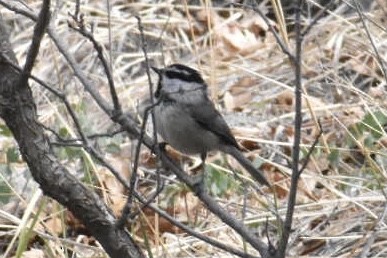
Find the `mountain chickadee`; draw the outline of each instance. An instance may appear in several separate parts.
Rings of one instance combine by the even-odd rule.
[[[222,116],[215,108],[207,94],[207,85],[200,75],[198,71],[184,65],[178,64],[174,64],[162,69],[151,67],[159,76],[159,80],[155,95],[158,104],[154,108],[157,131],[166,142],[179,151],[186,154],[200,154],[203,161],[203,163],[207,152],[214,150],[219,150],[233,156],[259,183],[270,186],[267,180],[252,164],[241,152],[237,143],[228,126]]]

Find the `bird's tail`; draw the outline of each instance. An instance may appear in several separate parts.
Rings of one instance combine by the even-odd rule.
[[[270,184],[265,177],[259,170],[254,167],[250,160],[249,160],[244,156],[240,150],[233,146],[228,145],[222,147],[221,150],[226,153],[232,155],[251,175],[253,177],[261,184],[265,185],[269,187],[271,186]]]

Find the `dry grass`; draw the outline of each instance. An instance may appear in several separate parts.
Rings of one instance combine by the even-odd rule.
[[[132,112],[149,91],[135,14],[141,16],[148,45],[148,54],[153,64],[160,66],[177,62],[196,67],[201,71],[209,85],[212,97],[233,128],[235,135],[262,167],[270,181],[276,184],[276,208],[272,204],[274,196],[268,192],[264,197],[236,182],[229,168],[238,166],[232,159],[225,161],[217,154],[209,158],[213,164],[207,168],[220,174],[209,179],[211,191],[219,195],[218,200],[228,211],[241,219],[266,240],[265,223],[269,222],[268,233],[272,241],[277,240],[276,221],[272,212],[275,208],[279,214],[284,215],[289,185],[289,165],[293,132],[293,67],[258,14],[249,10],[217,7],[210,0],[198,5],[187,5],[184,0],[166,4],[116,0],[110,2],[110,24],[108,19],[106,1],[86,1],[81,10],[88,24],[94,28],[94,37],[106,48],[106,56],[112,60],[113,73],[121,103],[126,111]],[[386,101],[386,80],[361,20],[355,10],[344,13],[339,10],[346,4],[342,3],[318,21],[303,40],[303,113],[302,144],[305,155],[318,133],[317,120],[321,122],[324,133],[300,181],[294,225],[288,256],[351,257],[368,250],[368,257],[385,257],[387,252],[385,208],[386,166],[386,135],[384,127],[387,122]],[[26,166],[19,158],[11,159],[16,147],[12,137],[3,134],[0,138],[2,153],[0,191],[4,193],[0,210],[1,250],[14,254],[16,248],[23,250],[23,241],[27,241],[25,258],[51,253],[56,257],[70,257],[69,252],[76,251],[80,257],[95,257],[102,254],[91,239],[82,235],[68,237],[67,232],[79,232],[80,226],[56,203],[43,197],[31,179]],[[115,129],[110,120],[92,101],[47,35],[43,41],[33,74],[65,92],[77,113],[86,134],[101,133]],[[144,212],[132,228],[137,241],[145,247],[144,230],[151,243],[150,249],[155,257],[226,257],[230,256],[194,238],[181,233],[154,214]],[[180,220],[188,223],[198,231],[237,248],[243,248],[245,243],[239,236],[206,210],[183,186],[172,180],[157,201]],[[59,1],[61,6],[55,6],[53,26],[78,63],[106,99],[110,99],[106,79],[91,43],[67,27],[68,13],[74,11],[73,1]],[[117,214],[125,200],[122,187],[83,150],[60,148],[57,152],[63,163],[101,194]],[[77,137],[72,122],[63,107],[63,103],[31,81],[41,122],[66,136]],[[0,7],[0,12],[11,27],[11,40],[19,61],[22,65],[29,45],[34,24],[26,18]],[[132,144],[124,134],[98,140],[98,145],[119,171],[128,177]],[[376,1],[367,14],[367,28],[384,63],[387,55],[386,4],[382,10],[382,1]],[[142,155],[142,170],[146,176],[154,164],[145,149]],[[144,193],[151,192],[155,185],[149,180],[140,186]],[[40,1],[30,1],[26,4],[37,12]],[[294,44],[294,38],[290,30],[287,40],[292,51]],[[34,228],[28,235],[25,229],[31,224]],[[249,245],[246,250],[255,253]]]

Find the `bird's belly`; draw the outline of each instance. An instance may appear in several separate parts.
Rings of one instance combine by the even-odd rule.
[[[216,149],[219,144],[219,138],[213,133],[205,129],[195,120],[183,110],[174,105],[162,105],[156,109],[155,115],[156,117],[156,129],[166,142],[179,151],[188,154],[201,154]]]

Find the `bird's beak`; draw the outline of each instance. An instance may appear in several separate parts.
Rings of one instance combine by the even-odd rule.
[[[155,92],[155,96],[157,99],[160,95],[161,87],[160,81],[161,77],[161,69],[157,68],[153,66],[151,66],[152,70],[159,75],[159,82],[157,86],[157,88]]]

